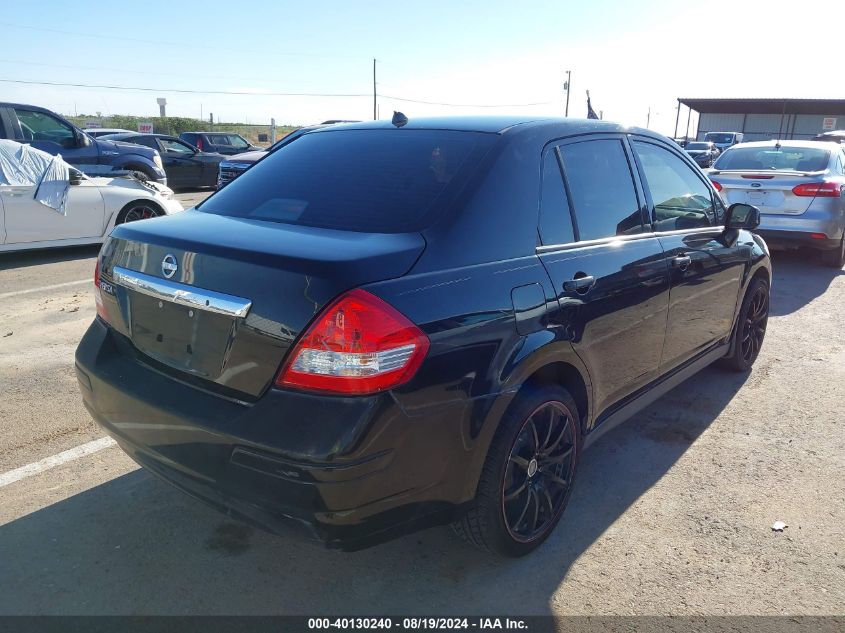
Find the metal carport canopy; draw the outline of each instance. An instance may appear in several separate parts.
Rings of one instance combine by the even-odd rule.
[[[678,98],[680,103],[699,113],[777,114],[845,115],[845,99],[754,98]]]

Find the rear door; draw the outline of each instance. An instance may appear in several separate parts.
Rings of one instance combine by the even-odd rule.
[[[543,245],[537,249],[558,293],[559,311],[554,320],[554,326],[562,329],[591,373],[596,416],[657,377],[665,333],[669,297],[668,270],[661,244],[644,223],[645,201],[633,176],[631,155],[620,136],[610,135],[569,142],[547,149],[543,157],[543,187],[540,231]]]
[[[661,372],[668,371],[705,350],[730,334],[744,266],[750,257],[750,247],[737,243],[729,246],[722,241],[724,212],[716,194],[699,171],[669,147],[651,139],[632,137],[632,143],[644,183],[650,210],[652,226],[665,251],[671,282],[669,313],[665,344],[661,362]]]

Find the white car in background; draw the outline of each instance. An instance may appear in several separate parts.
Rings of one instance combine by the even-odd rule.
[[[172,189],[155,182],[143,182],[131,176],[117,177],[88,177],[66,163],[61,158],[13,141],[0,140],[0,252],[101,243],[107,237],[115,225],[183,211],[182,205],[174,199]]]

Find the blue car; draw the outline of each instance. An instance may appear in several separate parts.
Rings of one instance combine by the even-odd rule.
[[[58,114],[37,106],[0,102],[0,137],[31,145],[36,148],[54,155],[61,154],[65,161],[77,167],[88,175],[104,175],[114,171],[131,171],[142,172],[148,179],[167,185],[167,180],[160,154],[155,150],[134,144],[109,141],[92,138]]]

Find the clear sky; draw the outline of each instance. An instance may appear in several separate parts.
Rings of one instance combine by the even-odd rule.
[[[590,90],[594,108],[606,118],[644,127],[651,107],[651,128],[670,135],[675,127],[676,97],[845,97],[845,47],[832,24],[845,25],[845,0],[707,0],[509,2],[497,0],[331,2],[147,0],[130,4],[57,0],[33,1],[10,4],[0,17],[0,79],[154,88],[152,92],[0,82],[0,99],[41,105],[66,114],[157,114],[156,96],[168,99],[168,115],[221,118],[225,121],[307,124],[331,118],[362,119],[372,118],[372,59],[377,58],[379,115],[385,119],[397,108],[409,116],[489,113],[563,115],[565,70],[572,70],[570,116],[586,116],[585,90]],[[292,97],[266,93],[365,94],[361,97]],[[450,104],[475,104],[467,108],[398,101],[393,97]],[[174,90],[258,93],[246,95],[179,93]],[[681,113],[681,130],[686,125],[686,109]]]

